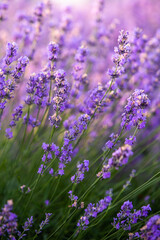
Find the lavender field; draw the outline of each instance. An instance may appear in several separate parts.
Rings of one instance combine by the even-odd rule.
[[[160,0],[85,0],[81,2],[77,0],[69,1],[74,5],[66,6],[65,1],[44,0],[40,1],[26,0],[0,0],[0,239],[53,240],[129,240],[133,239],[154,240],[160,240],[160,86]]]

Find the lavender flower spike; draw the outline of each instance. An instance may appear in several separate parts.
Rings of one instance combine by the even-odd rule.
[[[103,211],[108,208],[108,207],[110,204],[112,200],[111,194],[112,196],[112,190],[111,192],[110,190],[106,192],[106,197],[103,198],[105,199],[101,199],[98,203],[95,204],[89,203],[86,209],[85,210],[84,216],[81,217],[77,224],[77,225],[79,229],[78,231],[82,230],[86,230],[87,226],[89,225],[89,221],[90,217],[92,217],[96,218],[98,214],[99,213]]]
[[[146,217],[148,216],[148,212],[151,211],[150,205],[144,206],[140,209],[142,210],[131,210],[133,209],[133,205],[132,202],[128,201],[124,202],[119,213],[118,213],[116,218],[114,218],[114,222],[111,224],[117,229],[123,228],[125,230],[131,230],[131,225],[137,223],[138,220],[141,220],[142,217]]]
[[[129,145],[126,144],[121,147],[120,147],[112,153],[112,157],[106,161],[108,162],[103,165],[102,171],[97,174],[98,177],[102,176],[103,179],[110,178],[111,174],[111,169],[113,168],[117,169],[122,166],[126,164],[128,161],[129,157],[133,155],[132,149],[130,145]]]
[[[147,95],[143,92],[145,91],[143,90],[136,89],[133,93],[127,100],[127,105],[125,106],[125,110],[123,114],[122,115],[122,121],[121,126],[124,127],[124,125],[126,129],[130,129],[133,126],[137,126],[139,130],[140,129],[145,127],[146,120],[145,111],[145,110],[150,103],[150,100],[149,100]]]
[[[6,65],[10,65],[15,59],[15,58],[17,55],[18,48],[16,43],[15,42],[11,43],[9,42],[7,45],[6,55],[4,59],[4,61]]]
[[[0,213],[0,237],[8,237],[5,239],[11,239],[15,240],[15,237],[14,239],[13,234],[17,233],[17,225],[18,227],[17,219],[17,215],[12,212],[13,206],[13,201],[8,199],[7,204],[5,204]]]
[[[43,220],[39,226],[40,227],[39,230],[35,230],[35,231],[37,235],[40,234],[44,226],[48,224],[49,222],[50,216],[53,214],[51,213],[45,213],[46,218],[45,218],[44,222]]]
[[[71,181],[74,183],[77,183],[81,182],[84,178],[84,174],[87,170],[88,173],[89,169],[89,160],[84,160],[83,163],[78,163],[77,166],[77,173],[71,177]]]
[[[54,42],[50,42],[48,46],[48,59],[51,61],[56,61],[58,57],[59,49],[59,45]]]

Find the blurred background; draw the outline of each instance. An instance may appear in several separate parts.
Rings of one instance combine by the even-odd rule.
[[[77,6],[81,8],[85,6],[86,4],[90,4],[88,3],[92,1],[88,0],[79,0],[81,1],[77,0],[52,0],[55,4],[63,6],[76,6],[77,8]]]
[[[155,29],[159,28],[160,16],[160,0],[140,0],[142,1],[136,0],[104,0],[104,8],[103,10],[104,14],[103,18],[111,22],[114,18],[118,18],[122,27],[126,27],[125,28],[130,31],[134,29],[132,28],[138,27],[143,28],[147,34],[152,35],[155,31]],[[82,17],[86,17],[88,22],[92,22],[92,16],[94,15],[98,0],[50,0],[53,4],[55,8],[55,16],[58,7],[63,9],[69,6],[74,10],[73,12],[77,14],[80,12]],[[43,2],[43,1],[37,0],[34,1],[30,0],[24,1],[16,0],[22,11],[28,11],[27,6],[35,5],[39,3]],[[46,0],[44,2],[50,2]]]

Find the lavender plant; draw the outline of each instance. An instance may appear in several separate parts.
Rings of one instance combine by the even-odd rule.
[[[160,193],[159,189],[160,175],[159,151],[160,135],[160,45],[159,15],[160,1],[131,1],[123,0],[119,8],[119,1],[114,0],[109,2],[102,0],[90,1],[82,10],[72,7],[63,8],[50,0],[34,1],[17,0],[13,5],[9,0],[0,1],[0,140],[0,238],[16,240],[23,239],[109,239],[114,240],[133,239],[158,240],[160,236],[160,222],[159,209]]]

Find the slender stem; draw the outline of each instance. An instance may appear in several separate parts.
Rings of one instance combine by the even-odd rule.
[[[26,210],[32,198],[33,194],[40,179],[41,175],[39,174],[37,179],[36,180],[35,184],[30,196],[28,201],[25,207],[24,212]]]
[[[49,139],[49,143],[51,143],[53,135],[55,130],[55,126],[53,126],[52,129]]]
[[[65,224],[74,214],[76,211],[75,209],[62,224],[46,239],[49,239],[57,233]],[[52,237],[52,239],[53,239],[53,238]]]
[[[113,233],[114,227],[112,227],[112,229],[105,235],[103,239],[100,240],[105,240],[106,238],[107,236],[108,238],[108,234],[109,236],[112,231]]]
[[[58,181],[52,195],[50,199],[50,203],[54,197],[55,194],[59,185],[61,179],[61,175],[58,179]],[[44,213],[45,213],[46,207],[43,212]]]
[[[34,133],[35,128],[32,128],[32,130],[30,134],[28,142],[29,142],[28,145],[29,147],[30,145],[30,144],[32,136]],[[40,111],[40,109],[41,109],[39,105],[37,114],[36,119],[36,123],[39,117]]]
[[[30,106],[28,106],[27,119],[27,121],[25,125],[24,135],[22,141],[21,148],[22,148],[25,140],[27,129],[28,123],[30,112]]]
[[[55,188],[50,200],[52,200],[53,199],[56,192],[58,188],[61,178],[61,175],[58,179],[58,181]]]

